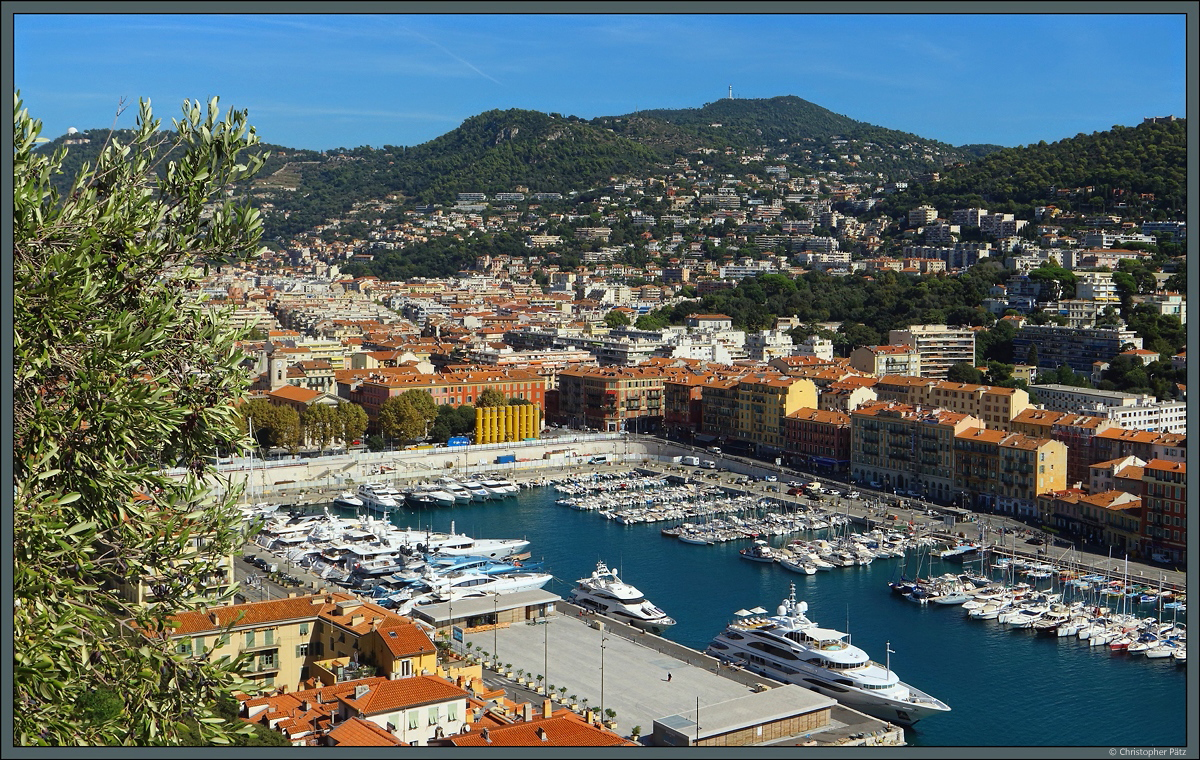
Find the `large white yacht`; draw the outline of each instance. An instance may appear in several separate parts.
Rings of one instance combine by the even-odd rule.
[[[495,499],[501,499],[519,493],[520,488],[508,481],[503,479],[486,479],[479,482],[488,493],[490,498]]]
[[[390,486],[382,483],[373,482],[362,484],[357,491],[357,495],[365,507],[379,511],[386,512],[399,508],[405,499],[400,493]]]
[[[719,659],[782,682],[796,684],[830,697],[854,709],[903,726],[911,726],[926,716],[949,711],[949,706],[901,681],[890,668],[890,650],[888,666],[872,661],[864,651],[846,641],[847,633],[819,627],[805,616],[808,603],[795,601],[795,585],[791,584],[791,593],[779,607],[774,617],[744,617],[732,623],[709,644],[706,653]]]
[[[603,561],[597,563],[596,569],[590,577],[579,579],[578,584],[570,593],[568,600],[585,609],[591,610],[653,633],[659,633],[676,622],[665,612],[647,600],[637,588],[619,579],[617,571],[609,569]]]
[[[533,572],[525,573],[511,573],[500,575],[490,575],[473,572],[459,572],[438,576],[427,576],[422,579],[422,583],[429,588],[429,598],[431,602],[441,602],[497,594],[506,594],[543,588],[554,577],[550,574]]]

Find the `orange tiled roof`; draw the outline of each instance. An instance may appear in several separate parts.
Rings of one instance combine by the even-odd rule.
[[[323,395],[321,392],[306,388],[290,385],[285,385],[278,389],[267,393],[269,397],[304,403],[310,403]]]
[[[332,745],[337,746],[408,746],[408,745],[376,724],[358,717],[354,717],[346,721],[329,731],[326,735]]]
[[[1000,444],[1006,436],[1011,435],[1005,431],[983,428],[972,428],[956,435],[956,438],[975,441],[982,441],[987,443]]]
[[[633,742],[625,739],[615,733],[588,723],[573,714],[565,714],[561,712],[548,718],[488,729],[488,740],[484,739],[482,732],[475,731],[450,737],[449,742],[455,746],[491,747],[612,746],[638,746]]]
[[[363,715],[371,715],[426,705],[467,698],[467,693],[444,678],[423,675],[384,681],[374,686],[360,698],[356,699],[352,695],[338,697],[345,703]]]
[[[1173,472],[1186,473],[1186,462],[1159,459],[1155,458],[1145,464],[1143,468],[1146,471],[1152,470]]]
[[[817,423],[844,426],[849,425],[851,419],[849,415],[833,410],[823,410],[808,408],[802,408],[787,416],[787,419],[792,419],[804,421],[809,421]]]

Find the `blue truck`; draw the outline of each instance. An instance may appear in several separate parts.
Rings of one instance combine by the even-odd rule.
[[[496,458],[496,463],[499,464],[511,463],[515,463],[516,459],[516,454],[510,454],[508,455],[501,455]]]
[[[466,446],[470,444],[470,439],[466,436],[453,436],[448,439],[447,444],[448,447],[462,446]]]

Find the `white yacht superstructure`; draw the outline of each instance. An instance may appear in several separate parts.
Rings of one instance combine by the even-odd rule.
[[[362,500],[364,507],[385,512],[400,508],[405,498],[392,487],[383,483],[372,482],[363,484],[358,488],[357,497]]]
[[[900,725],[910,726],[927,716],[951,710],[945,703],[902,682],[890,668],[890,652],[888,666],[872,661],[864,651],[846,641],[847,633],[820,627],[806,617],[807,603],[795,601],[795,584],[791,584],[790,596],[779,606],[776,616],[743,618],[733,622],[709,644],[707,654],[786,683],[796,684],[833,698],[852,708]]]
[[[586,609],[591,610],[654,633],[659,633],[675,623],[665,612],[646,599],[638,589],[620,579],[616,570],[609,569],[603,561],[597,563],[596,569],[590,577],[579,579],[578,584],[570,593],[568,600]]]

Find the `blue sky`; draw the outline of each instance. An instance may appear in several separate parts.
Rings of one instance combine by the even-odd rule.
[[[151,97],[157,115],[168,125],[184,100],[220,96],[224,106],[248,110],[262,140],[295,148],[417,145],[452,130],[467,118],[490,109],[522,108],[591,118],[649,108],[691,108],[725,97],[731,84],[736,98],[795,95],[852,118],[950,143],[1025,144],[1140,123],[1146,115],[1185,115],[1185,18],[1181,15],[95,15],[27,15],[14,16],[14,82],[32,116],[44,121],[44,136],[111,125],[119,98]],[[117,123],[132,126],[136,106]]]

